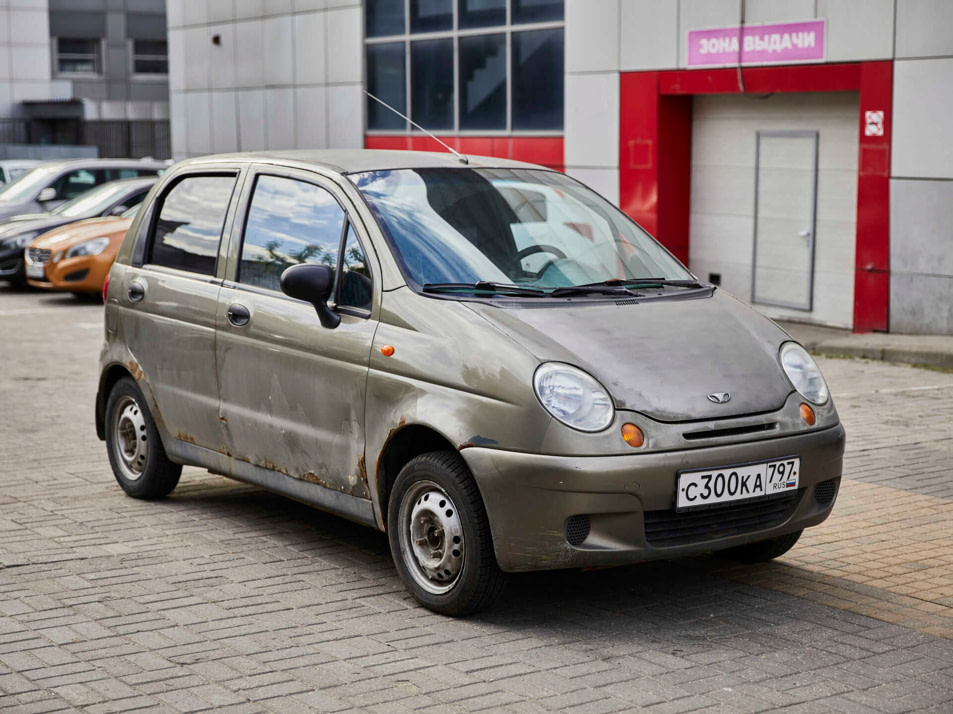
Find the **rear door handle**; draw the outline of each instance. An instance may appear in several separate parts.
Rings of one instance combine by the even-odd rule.
[[[145,296],[145,288],[140,282],[133,282],[129,284],[127,293],[131,302],[139,302],[143,300]]]
[[[239,327],[246,325],[250,319],[250,311],[244,306],[237,303],[232,303],[227,310],[227,318],[232,325]]]

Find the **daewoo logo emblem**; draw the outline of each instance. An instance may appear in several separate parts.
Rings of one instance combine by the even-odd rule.
[[[730,400],[731,396],[729,393],[712,393],[707,395],[708,400],[714,403],[718,404],[722,404],[726,403]]]

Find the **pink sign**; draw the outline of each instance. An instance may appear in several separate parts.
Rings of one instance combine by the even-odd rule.
[[[825,57],[825,19],[801,22],[761,25],[750,25],[703,30],[693,30],[688,32],[688,67],[694,67],[713,65],[788,63],[823,61]]]

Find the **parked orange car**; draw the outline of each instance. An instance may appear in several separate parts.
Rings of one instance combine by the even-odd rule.
[[[78,295],[101,293],[107,276],[126,233],[138,207],[134,207],[120,216],[91,218],[66,225],[43,234],[35,239],[25,250],[26,275],[28,284],[34,287],[71,292]]]

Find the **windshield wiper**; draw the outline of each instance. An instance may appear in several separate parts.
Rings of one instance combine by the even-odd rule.
[[[622,296],[628,297],[639,296],[639,294],[631,291],[623,286],[619,286],[600,284],[593,284],[591,285],[584,285],[561,287],[555,289],[547,294],[551,297],[566,297],[574,295],[594,294]]]
[[[457,293],[462,292],[498,294],[526,297],[542,297],[546,295],[543,290],[520,286],[484,281],[478,281],[474,283],[427,283],[422,286],[422,292],[445,293]]]
[[[696,280],[689,280],[658,278],[650,278],[611,279],[595,283],[573,286],[574,288],[609,287],[622,287],[626,288],[631,287],[669,287],[699,288],[703,286]]]

